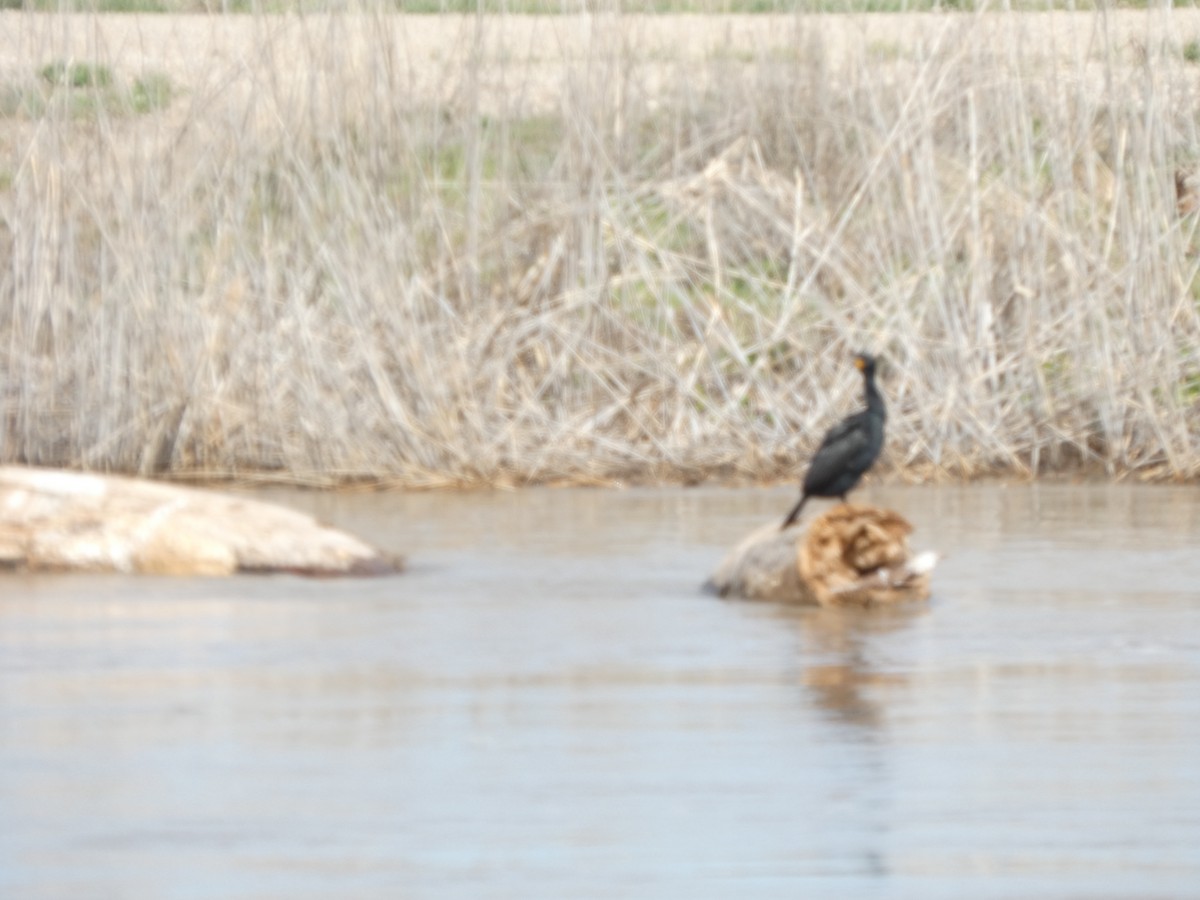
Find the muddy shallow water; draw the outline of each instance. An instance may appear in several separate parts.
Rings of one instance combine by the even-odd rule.
[[[700,489],[388,495],[269,492],[411,558],[408,575],[381,581],[310,581],[289,577],[200,580],[3,576],[0,588],[0,896],[25,898],[592,897],[1175,897],[1200,895],[1200,496],[1194,487],[990,486],[864,489],[859,498],[900,508],[919,526],[914,544],[943,551],[931,604],[884,614],[803,610],[718,600],[696,590],[728,546],[756,524],[787,511],[793,491]]]

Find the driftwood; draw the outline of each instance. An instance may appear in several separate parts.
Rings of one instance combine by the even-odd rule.
[[[175,575],[226,575],[238,572],[290,572],[309,575],[381,575],[400,571],[401,563],[349,534],[322,525],[303,513],[251,499],[137,479],[20,467],[0,467],[0,568],[51,571],[120,572]]]
[[[923,600],[929,596],[930,576],[938,557],[930,552],[912,555],[907,542],[913,526],[894,511],[864,505],[840,504],[811,521],[807,528],[795,527],[782,531],[774,521],[750,534],[729,553],[705,587],[721,595],[826,606],[887,604],[908,600]]]

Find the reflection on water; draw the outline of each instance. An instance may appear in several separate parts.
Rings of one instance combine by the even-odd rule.
[[[1200,512],[1194,489],[1056,485],[870,489],[864,498],[898,507],[919,525],[915,543],[943,551],[932,604],[891,611],[824,611],[715,600],[696,589],[731,542],[786,508],[794,492],[720,489],[390,495],[270,493],[411,557],[411,573],[388,581],[314,582],[289,577],[196,581],[6,576],[0,590],[0,897],[964,897],[1175,897],[1195,895],[1200,881]]]
[[[825,654],[834,661],[829,663],[811,662],[805,666],[803,680],[816,707],[826,710],[846,723],[863,728],[865,738],[871,738],[870,729],[880,729],[885,722],[885,711],[880,697],[870,690],[874,685],[902,685],[906,679],[905,673],[881,671],[874,665],[871,647],[874,636],[904,629],[917,617],[929,612],[926,604],[912,604],[892,609],[872,610],[791,610],[790,615],[795,618],[800,630],[799,652],[808,660]]]

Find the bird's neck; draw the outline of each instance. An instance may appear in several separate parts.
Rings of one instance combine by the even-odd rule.
[[[886,416],[886,410],[884,400],[875,383],[874,379],[868,379],[864,386],[864,396],[867,409],[882,416]]]

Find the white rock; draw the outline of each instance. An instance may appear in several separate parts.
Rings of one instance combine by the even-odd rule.
[[[403,564],[355,537],[316,522],[311,516],[280,506],[226,494],[137,479],[19,467],[0,467],[0,566],[36,570],[145,573],[183,575],[220,575],[243,571],[286,571],[312,575],[375,575],[399,572]]]

